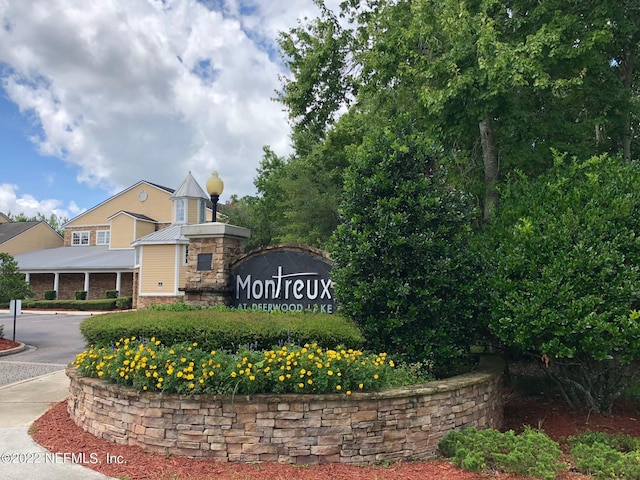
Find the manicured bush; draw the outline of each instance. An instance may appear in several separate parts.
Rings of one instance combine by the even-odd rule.
[[[106,298],[108,298],[113,299],[118,298],[118,294],[119,294],[118,290],[107,290],[106,293]]]
[[[113,344],[120,338],[135,337],[148,339],[152,337],[161,338],[166,345],[196,342],[206,350],[217,350],[236,351],[244,345],[260,350],[269,349],[276,345],[288,343],[302,344],[315,342],[324,348],[333,348],[339,345],[354,349],[361,348],[364,342],[361,334],[352,321],[338,315],[302,313],[276,314],[227,310],[202,310],[193,311],[138,311],[111,313],[85,319],[79,327],[88,344],[107,346]]]
[[[166,346],[154,337],[146,342],[128,338],[115,343],[113,347],[90,348],[78,355],[74,364],[80,374],[104,379],[113,382],[132,386],[142,391],[159,391],[186,394],[208,393],[213,394],[296,393],[342,393],[349,395],[357,391],[385,388],[417,381],[400,368],[395,368],[394,362],[383,353],[376,355],[367,355],[358,350],[346,349],[322,349],[316,344],[307,344],[303,347],[291,345],[265,351],[242,349],[236,354],[201,348],[197,342]]]
[[[78,300],[86,300],[87,298],[88,292],[86,291],[75,291],[75,299]]]
[[[113,299],[98,299],[96,300],[24,300],[22,303],[22,308],[52,309],[90,311],[90,310],[103,311],[114,310],[116,301]]]
[[[132,297],[130,296],[121,296],[123,297],[118,297],[115,302],[115,304],[116,308],[121,309],[131,309],[132,307]]]
[[[44,293],[44,299],[47,300],[55,300],[57,297],[57,292],[54,290],[46,290]]]
[[[470,348],[476,341],[487,293],[482,286],[482,262],[469,248],[473,221],[476,217],[473,197],[450,187],[437,163],[437,152],[426,137],[407,133],[415,130],[399,121],[400,126],[372,132],[355,152],[345,178],[345,192],[340,211],[341,219],[330,246],[334,267],[332,272],[337,300],[343,314],[355,320],[365,336],[368,348],[376,351],[385,350],[410,362],[426,362],[432,364],[435,371],[443,376],[456,374],[461,363],[467,361]]]
[[[526,427],[522,434],[516,435],[512,430],[504,433],[492,429],[480,430],[469,428],[462,431],[451,431],[439,442],[439,448],[445,457],[449,457],[454,464],[468,470],[477,471],[486,469],[503,471],[519,475],[547,480],[554,480],[559,472],[566,469],[566,465],[560,461],[562,453],[557,443],[541,432]]]
[[[634,310],[640,307],[640,166],[618,158],[602,156],[583,161],[557,156],[554,169],[534,179],[523,175],[512,178],[501,190],[502,201],[480,243],[486,247],[485,256],[494,267],[488,291],[491,295],[491,329],[507,346],[545,359],[548,363],[547,373],[557,382],[569,404],[587,406],[595,411],[610,412],[614,402],[640,373],[636,362],[640,359],[640,314]]]

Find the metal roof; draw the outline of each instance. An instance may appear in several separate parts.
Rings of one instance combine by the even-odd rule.
[[[173,225],[157,231],[140,238],[132,243],[132,246],[146,245],[151,244],[174,244],[179,243],[188,244],[189,242],[187,238],[183,236],[181,231],[183,225],[177,224],[178,225]]]
[[[202,198],[209,201],[209,197],[197,182],[190,171],[187,176],[182,183],[171,196],[171,198],[189,197],[192,198]]]
[[[15,259],[21,272],[81,271],[104,270],[114,271],[119,270],[133,270],[135,261],[135,249],[110,250],[108,246],[71,246],[39,250],[15,255]]]

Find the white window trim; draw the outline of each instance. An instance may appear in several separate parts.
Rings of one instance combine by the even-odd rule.
[[[88,231],[73,231],[72,234],[71,245],[74,246],[82,246],[89,245],[90,243],[90,232]],[[86,237],[86,243],[83,243],[83,241]],[[76,241],[77,238],[77,243]]]
[[[180,198],[175,200],[175,223],[178,224],[182,223],[186,223],[188,217],[188,213],[187,209],[188,207],[188,203],[185,198]],[[180,207],[182,207],[182,218],[179,218]]]
[[[110,245],[110,230],[97,230],[96,233],[96,245]],[[102,240],[101,242],[101,238],[102,236]]]

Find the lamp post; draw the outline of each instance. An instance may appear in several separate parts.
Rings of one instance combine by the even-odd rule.
[[[211,176],[206,183],[206,188],[211,200],[212,204],[212,222],[216,222],[217,218],[217,204],[219,197],[223,191],[224,187],[224,183],[219,177],[217,171],[214,171]]]

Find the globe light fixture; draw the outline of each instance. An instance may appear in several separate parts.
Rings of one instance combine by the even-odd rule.
[[[219,198],[223,191],[224,187],[224,183],[219,177],[217,171],[214,171],[211,176],[206,183],[206,189],[210,197],[212,204],[212,222],[217,222],[217,205]]]

